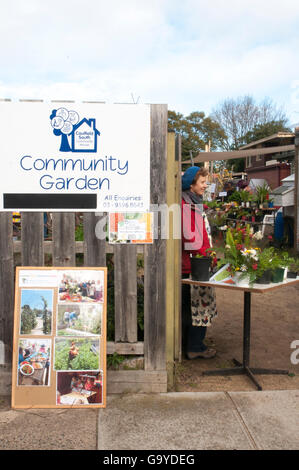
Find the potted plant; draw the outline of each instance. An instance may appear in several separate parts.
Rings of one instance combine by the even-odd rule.
[[[196,254],[196,255],[191,257],[191,272],[192,280],[201,281],[209,281],[210,277],[210,269],[216,256],[215,252],[210,249],[205,250],[205,255],[200,254]]]
[[[292,259],[287,252],[276,252],[273,259],[272,264],[273,265],[272,282],[276,283],[281,282],[283,282],[285,275],[286,270],[291,263],[292,263]]]
[[[255,282],[259,284],[267,284],[271,283],[272,277],[272,273],[275,266],[273,262],[275,255],[273,247],[269,247],[262,250],[261,249],[258,259],[257,265],[255,271]]]
[[[290,258],[290,262],[288,266],[287,277],[288,278],[296,278],[299,272],[299,258]]]
[[[260,209],[264,207],[264,205],[266,205],[268,206],[267,198],[269,198],[269,187],[267,183],[265,182],[262,186],[258,186],[256,190],[256,196],[258,204]]]
[[[250,207],[250,202],[252,198],[250,193],[248,191],[242,190],[240,191],[241,203],[242,207]]]

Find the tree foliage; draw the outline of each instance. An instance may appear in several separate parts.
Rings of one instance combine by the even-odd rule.
[[[231,150],[237,150],[242,146],[263,138],[268,137],[280,131],[291,131],[286,127],[288,120],[282,109],[276,106],[271,99],[266,98],[258,104],[249,94],[235,99],[229,98],[220,103],[217,108],[213,110],[211,116],[223,129],[225,136],[223,140],[223,149],[228,151]],[[227,161],[227,167],[232,168],[236,171],[244,171],[245,159],[232,159]]]
[[[269,98],[265,98],[261,103],[256,103],[251,96],[246,95],[235,99],[229,98],[225,100],[212,112],[211,116],[222,128],[225,134],[223,142],[225,150],[236,150],[247,143],[245,137],[250,135],[254,128],[263,130],[267,133],[268,129],[266,125],[270,123],[277,123],[276,129],[285,128],[288,120],[282,109],[277,107]],[[259,138],[267,137],[268,134]]]
[[[30,334],[33,329],[37,327],[36,315],[34,311],[32,310],[28,304],[27,304],[23,306],[22,305],[21,316],[21,334]]]
[[[205,149],[205,145],[211,142],[211,150],[216,150],[217,148],[222,146],[222,142],[225,136],[225,135],[219,124],[210,117],[205,116],[205,113],[196,111],[186,116],[180,113],[176,113],[175,111],[168,111],[168,129],[181,135],[182,139],[182,160],[190,159],[190,153],[192,152],[193,157],[197,156],[199,152]]]

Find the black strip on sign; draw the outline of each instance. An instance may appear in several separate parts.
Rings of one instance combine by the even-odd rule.
[[[6,209],[97,209],[97,199],[96,194],[3,194],[3,208]]]

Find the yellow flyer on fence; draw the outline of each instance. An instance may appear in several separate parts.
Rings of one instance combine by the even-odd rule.
[[[153,243],[153,213],[143,212],[145,213],[127,213],[109,213],[109,243],[141,243],[139,244]]]

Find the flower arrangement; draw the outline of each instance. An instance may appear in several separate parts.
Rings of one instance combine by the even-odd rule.
[[[227,229],[226,242],[223,258],[218,263],[218,268],[229,263],[229,270],[234,277],[238,272],[241,279],[247,278],[250,285],[259,280],[266,271],[273,271],[277,268],[286,268],[290,263],[290,259],[287,252],[279,253],[271,246],[263,247],[263,249],[256,244],[263,238],[258,232],[255,235],[249,225],[244,228],[239,227]]]
[[[244,229],[239,226],[234,228],[230,227],[227,231],[226,236],[226,243],[224,249],[224,254],[223,258],[218,261],[218,268],[225,264],[229,264],[231,272],[234,273],[237,271],[244,271],[244,262],[249,250],[252,249],[252,232],[248,224]]]

